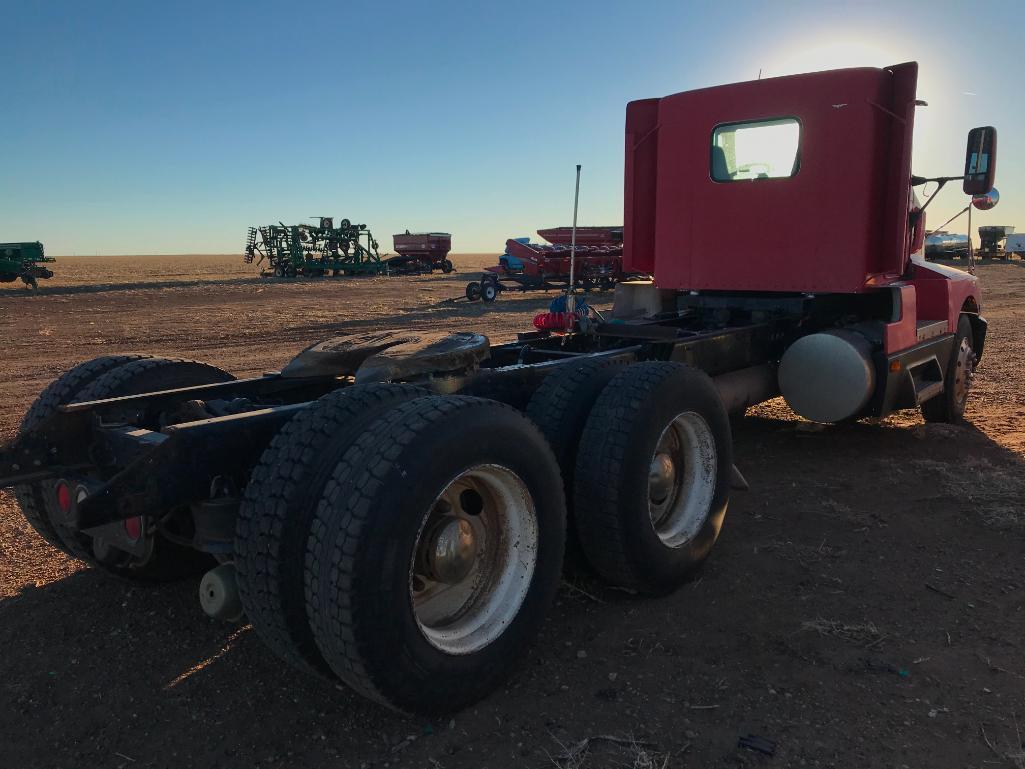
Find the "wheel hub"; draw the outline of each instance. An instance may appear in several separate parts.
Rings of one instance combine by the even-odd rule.
[[[966,401],[971,383],[974,377],[975,366],[978,359],[973,350],[966,339],[962,339],[957,355],[954,383],[954,397],[959,404]]]
[[[685,546],[700,530],[710,511],[716,483],[716,444],[707,422],[697,412],[683,412],[675,417],[662,431],[649,465],[648,488],[649,514],[655,533],[664,545],[673,548]]]
[[[674,489],[676,481],[676,467],[671,455],[665,452],[657,452],[652,459],[649,472],[649,495],[652,502],[657,504],[664,501]]]
[[[534,502],[523,480],[508,468],[496,465],[480,465],[465,470],[447,484],[426,514],[415,546],[409,574],[409,590],[414,617],[427,642],[447,654],[468,654],[493,642],[515,618],[529,588],[538,552],[538,527]]]
[[[448,584],[457,584],[468,576],[474,565],[477,548],[477,541],[471,524],[465,519],[450,515],[444,517],[434,529],[429,540],[430,546],[426,556],[426,565],[431,577],[437,581]]]

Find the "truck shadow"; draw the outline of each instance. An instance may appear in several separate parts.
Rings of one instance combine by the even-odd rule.
[[[26,586],[19,594],[0,603],[0,642],[4,649],[3,697],[9,708],[34,721],[48,714],[64,724],[45,728],[48,744],[66,748],[85,743],[112,722],[137,724],[167,720],[184,728],[208,718],[226,725],[225,735],[253,730],[268,714],[289,712],[312,723],[366,717],[390,721],[380,709],[345,689],[303,675],[276,661],[248,626],[211,621],[199,611],[197,596],[198,579],[162,586],[131,584],[85,568],[64,579],[41,588]],[[5,765],[32,766],[33,760],[16,760],[5,747],[2,753]],[[127,755],[139,755],[137,745],[118,748]],[[213,686],[225,693],[226,698],[211,697]]]
[[[202,288],[221,289],[235,287],[256,286],[305,287],[334,286],[341,290],[348,284],[370,280],[393,281],[410,280],[410,276],[345,276],[325,278],[276,278],[250,274],[224,278],[169,280],[142,280],[114,283],[99,282],[87,284],[64,285],[40,282],[37,291],[29,290],[20,283],[3,284],[0,288],[0,297],[22,297],[29,298],[51,296],[70,296],[94,294],[121,293],[133,291],[190,288]]]
[[[880,423],[869,421],[820,427],[797,421],[779,401],[761,406],[734,426],[738,465],[754,489],[780,483],[773,465],[762,460],[767,456],[789,457],[800,465],[796,481],[801,490],[795,504],[805,497],[861,488],[866,495],[858,500],[860,508],[885,507],[899,512],[922,511],[930,500],[940,499],[959,506],[965,516],[1025,535],[1025,513],[1017,499],[1025,493],[1025,458],[992,439],[968,420],[960,425],[920,422],[915,412],[900,412]],[[775,412],[785,411],[787,415],[759,414],[759,409]]]
[[[933,627],[947,629],[947,644],[987,644],[986,659],[1020,631],[972,555],[982,553],[999,581],[1025,580],[1020,557],[1023,534],[1020,505],[1025,469],[1022,459],[972,426],[852,424],[809,433],[790,417],[756,413],[735,424],[736,460],[752,489],[735,495],[719,545],[697,579],[667,597],[641,599],[603,588],[590,578],[564,586],[540,640],[508,686],[459,719],[461,744],[508,745],[545,739],[553,714],[585,704],[599,734],[636,726],[616,701],[626,695],[616,676],[636,681],[649,706],[669,719],[678,709],[655,682],[690,691],[697,702],[713,697],[720,714],[754,711],[748,678],[771,668],[778,681],[795,690],[809,674],[852,698],[862,697],[864,665],[909,666],[908,657],[934,653],[908,641]],[[156,764],[244,766],[275,755],[308,766],[342,756],[346,765],[386,760],[401,748],[404,760],[422,765],[451,747],[447,719],[406,719],[367,702],[340,685],[312,680],[276,661],[249,626],[215,623],[200,613],[196,581],[155,587],[119,582],[91,569],[37,588],[29,586],[0,604],[0,645],[6,665],[2,681],[12,739],[5,755],[10,765],[32,766],[43,749],[51,764],[72,756],[89,765],[112,754],[162,756]],[[867,617],[886,639],[858,651],[823,635],[833,620]],[[985,641],[957,623],[957,614],[971,600],[973,622],[986,625]],[[871,694],[869,706],[885,719],[894,698]],[[511,718],[519,730],[536,729],[535,735],[506,737],[500,726]],[[933,566],[958,558],[958,580]],[[970,487],[960,475],[967,463],[972,467]]]

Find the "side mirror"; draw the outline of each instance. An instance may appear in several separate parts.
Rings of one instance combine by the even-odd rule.
[[[986,211],[994,208],[1000,199],[999,192],[994,188],[985,193],[974,195],[972,199],[972,205],[979,210]]]
[[[963,190],[965,194],[971,195],[986,194],[994,185],[995,173],[997,140],[996,129],[991,126],[973,128],[969,133],[967,144],[964,173]]]

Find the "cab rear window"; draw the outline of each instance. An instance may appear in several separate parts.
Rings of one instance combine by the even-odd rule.
[[[715,182],[752,181],[764,179],[791,177],[798,173],[800,164],[801,124],[796,118],[787,117],[767,120],[740,122],[720,125],[714,128],[712,135],[710,175]]]

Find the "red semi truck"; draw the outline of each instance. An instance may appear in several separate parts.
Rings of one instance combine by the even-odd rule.
[[[108,572],[145,581],[201,573],[200,602],[211,616],[235,619],[244,613],[267,645],[297,669],[345,683],[378,702],[403,711],[433,713],[465,707],[500,685],[536,636],[557,588],[567,537],[608,583],[642,593],[661,593],[679,586],[713,550],[733,489],[744,484],[734,462],[728,414],[781,394],[797,413],[815,421],[834,422],[919,407],[927,420],[960,420],[987,329],[974,276],[911,258],[922,241],[923,215],[912,203],[911,143],[916,104],[915,63],[760,80],[633,102],[626,108],[625,267],[655,279],[618,285],[612,317],[582,316],[569,333],[533,331],[498,346],[477,332],[384,331],[329,339],[305,349],[279,372],[240,380],[209,364],[139,355],[106,356],[78,365],[47,387],[30,410],[15,441],[0,452],[0,486],[13,486],[28,522],[56,548]],[[935,181],[961,180],[966,194],[983,193],[992,187],[996,144],[993,128],[971,131],[964,174]],[[729,238],[740,227],[759,239],[741,244]]]

